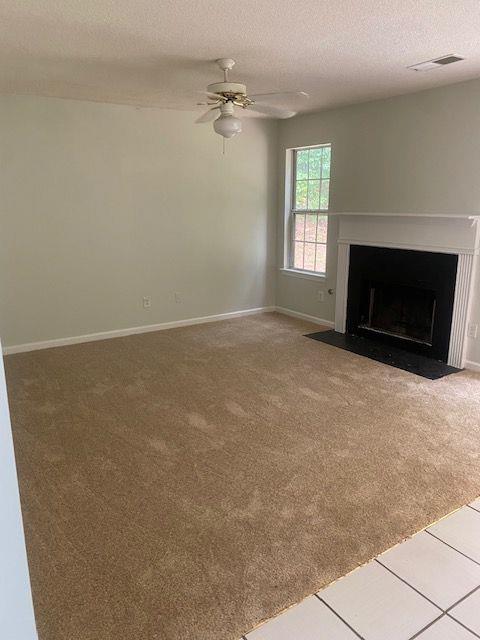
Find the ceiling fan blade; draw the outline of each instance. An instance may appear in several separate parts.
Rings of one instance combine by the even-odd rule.
[[[221,107],[217,106],[210,109],[204,113],[198,118],[195,121],[195,123],[206,123],[215,120],[218,116],[219,115],[217,111]]]
[[[300,90],[295,92],[276,92],[261,94],[256,94],[249,96],[254,100],[258,99],[262,101],[271,99],[274,100],[290,99],[295,98],[300,98],[304,99],[309,98],[309,94]]]
[[[255,103],[248,106],[248,109],[256,112],[261,113],[274,118],[285,119],[292,117],[298,112],[270,105],[262,105]]]

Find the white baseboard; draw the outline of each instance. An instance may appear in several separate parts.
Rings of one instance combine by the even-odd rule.
[[[301,319],[317,324],[329,327],[334,329],[335,323],[332,321],[323,319],[286,308],[277,306],[276,311],[285,315]]]
[[[480,372],[480,363],[473,361],[466,360],[465,363],[465,367],[466,369],[478,372]]]
[[[101,340],[169,329],[177,327],[187,326],[224,320],[266,312],[271,312],[277,309],[275,306],[267,306],[207,316],[186,319],[162,323],[101,332],[70,337],[27,343],[4,347],[3,354],[6,355],[44,349]]]

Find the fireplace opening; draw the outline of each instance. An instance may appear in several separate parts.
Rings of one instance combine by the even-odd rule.
[[[409,286],[394,284],[388,284],[378,281],[364,281],[359,327],[378,333],[396,337],[426,345],[432,346],[436,306],[436,297],[434,291]]]
[[[347,334],[366,338],[425,356],[447,363],[448,357],[458,259],[458,255],[370,246],[351,245],[350,252],[346,325]]]

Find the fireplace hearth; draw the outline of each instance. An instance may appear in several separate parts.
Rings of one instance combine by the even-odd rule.
[[[306,337],[368,358],[431,380],[435,380],[459,371],[459,369],[443,362],[402,349],[371,339],[348,334],[344,334],[332,330],[306,334]]]

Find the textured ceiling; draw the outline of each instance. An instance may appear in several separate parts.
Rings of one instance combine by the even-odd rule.
[[[310,100],[286,105],[308,111],[400,94],[480,76],[480,2],[475,0],[229,0],[56,0],[3,0],[0,4],[0,92],[64,97],[109,102],[191,109],[199,99],[198,94],[209,83],[222,78],[213,60],[226,55],[238,61],[230,79],[245,82],[251,93],[302,89],[310,93]],[[407,70],[408,65],[450,53],[466,56],[465,61],[424,73]]]

